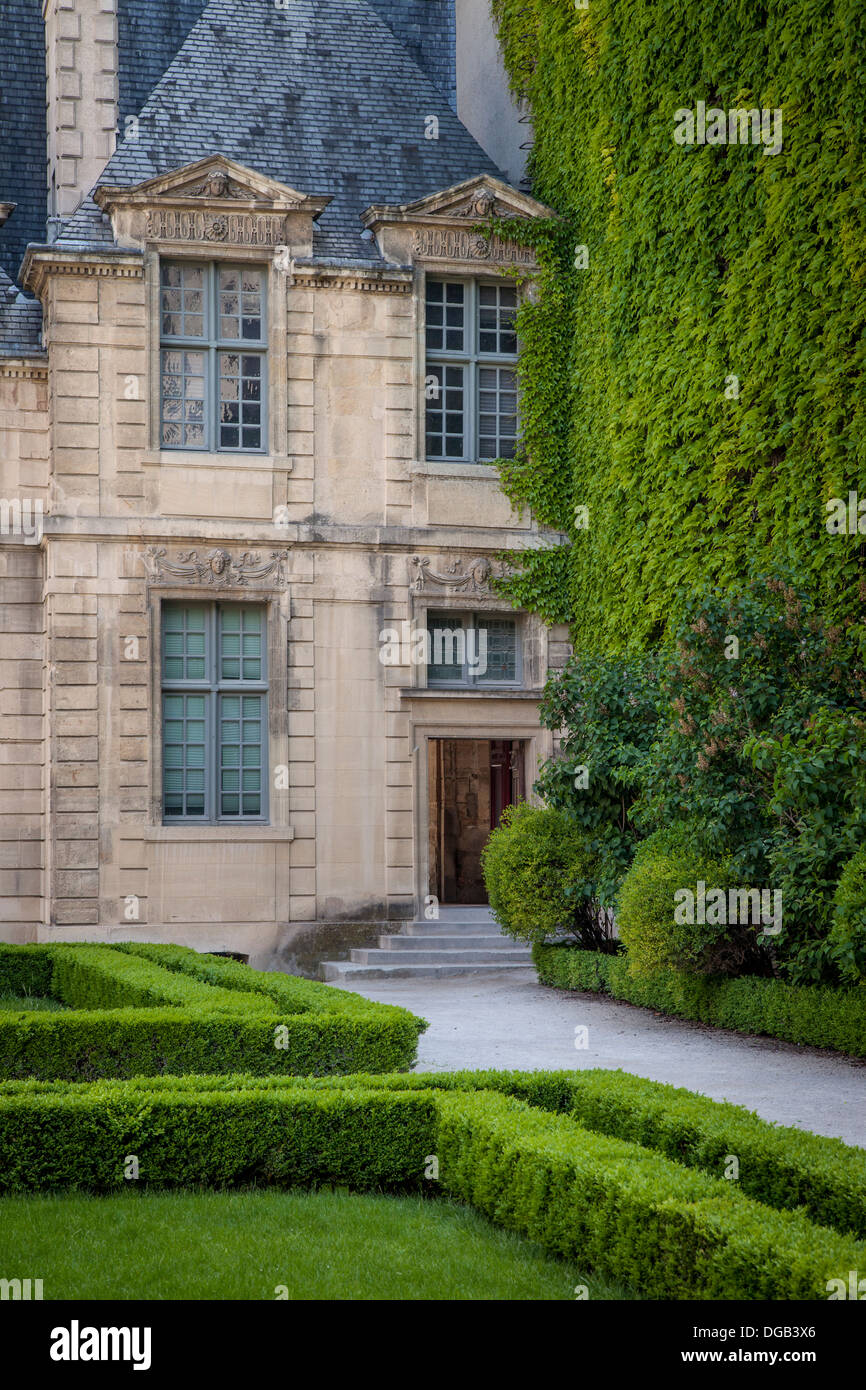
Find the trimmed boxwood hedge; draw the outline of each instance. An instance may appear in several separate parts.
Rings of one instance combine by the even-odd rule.
[[[533,946],[533,957],[541,983],[560,988],[603,993],[620,1000],[700,1022],[752,1034],[761,1034],[798,1044],[835,1050],[855,1057],[866,1057],[866,984],[847,991],[815,986],[795,986],[779,980],[757,977],[723,978],[694,976],[664,969],[647,976],[630,974],[627,956],[612,956],[561,945]]]
[[[0,1071],[7,1076],[91,1080],[105,1076],[125,1078],[153,1073],[226,1072],[305,1074],[398,1071],[411,1066],[425,1021],[398,1007],[378,1004],[315,982],[251,971],[241,965],[169,946],[156,945],[127,952],[111,945],[0,946],[0,979],[10,992],[50,994],[71,1007],[67,1013],[0,1011]]]
[[[118,1085],[118,1096],[132,1089],[150,1095],[277,1091],[283,1095],[294,1089],[330,1092],[356,1089],[494,1091],[519,1099],[534,1107],[573,1117],[585,1128],[641,1144],[687,1166],[702,1169],[717,1179],[723,1175],[730,1154],[739,1160],[738,1189],[780,1211],[800,1207],[818,1224],[866,1238],[866,1151],[838,1140],[770,1123],[741,1107],[618,1071],[588,1069],[575,1072],[516,1072],[500,1071],[311,1077],[229,1075],[144,1077]],[[0,1104],[5,1097],[82,1095],[82,1087],[78,1083],[25,1081],[0,1086]]]
[[[51,1086],[31,1083],[0,1089],[0,1191],[42,1191],[74,1186],[96,1191],[118,1190],[127,1180],[123,1169],[133,1154],[138,1161],[138,1182],[151,1187],[269,1183],[285,1186],[337,1181],[361,1189],[440,1191],[472,1204],[494,1220],[628,1285],[647,1298],[826,1299],[828,1282],[866,1265],[866,1245],[812,1223],[805,1215],[765,1207],[729,1184],[632,1142],[589,1131],[569,1115],[550,1114],[510,1095],[449,1084],[404,1086],[407,1078],[345,1078],[317,1083],[278,1077],[228,1088],[203,1077]],[[424,1177],[431,1155],[438,1159],[438,1181]]]

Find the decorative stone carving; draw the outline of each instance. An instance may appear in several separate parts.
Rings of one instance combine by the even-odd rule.
[[[143,557],[153,579],[192,583],[209,586],[213,588],[246,587],[250,584],[270,579],[270,587],[281,586],[286,582],[285,567],[288,561],[288,550],[271,552],[267,561],[262,563],[259,553],[246,551],[234,558],[226,549],[214,549],[200,556],[197,550],[179,552],[173,559],[168,556],[165,548],[149,547]]]
[[[533,249],[495,236],[488,238],[476,233],[460,230],[425,228],[415,231],[411,250],[414,256],[431,259],[484,260],[496,263],[506,263],[534,265]]]
[[[507,217],[513,215],[511,210],[499,202],[493,193],[485,189],[482,193],[458,208],[448,209],[445,215],[478,220],[495,215]]]
[[[178,241],[215,241],[243,245],[270,247],[285,244],[288,234],[288,224],[286,216],[263,213],[216,213],[207,211],[164,208],[153,208],[147,211],[145,233],[148,239]]]
[[[433,571],[429,557],[416,555],[411,558],[410,565],[415,574],[411,584],[415,591],[433,588],[444,589],[462,593],[488,594],[492,592],[491,581],[507,575],[507,567],[503,562],[481,557],[465,562],[457,557],[449,563],[445,574]]]
[[[249,196],[249,190],[245,189],[232,181],[225,170],[216,169],[199,185],[188,190],[188,196],[201,196],[215,199],[238,198],[245,198]]]

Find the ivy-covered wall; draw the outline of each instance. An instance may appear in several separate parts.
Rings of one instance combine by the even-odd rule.
[[[517,586],[517,596],[549,615],[569,609],[579,650],[640,648],[660,637],[682,590],[709,578],[727,583],[749,568],[784,560],[843,619],[861,618],[866,597],[866,337],[866,7],[858,0],[587,0],[491,0],[513,89],[530,101],[534,126],[533,193],[563,215],[561,227],[547,232],[547,270],[537,303],[523,310],[523,398],[529,460],[506,469],[505,486],[547,522],[571,530],[571,550],[534,562]],[[846,502],[846,529],[830,533],[827,502],[835,497]],[[761,129],[729,112],[765,111]]]

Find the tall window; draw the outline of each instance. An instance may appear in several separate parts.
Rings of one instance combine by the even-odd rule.
[[[266,316],[265,271],[261,267],[162,261],[160,268],[161,389],[160,436],[162,448],[263,452],[265,447],[266,361]]]
[[[518,684],[521,677],[518,640],[518,622],[514,619],[479,613],[429,610],[427,616],[429,652],[427,685],[485,685]]]
[[[164,822],[189,821],[207,823],[265,820],[267,813],[267,719],[266,620],[262,605],[166,603],[162,609],[163,799]]]
[[[426,278],[426,453],[429,460],[481,461],[514,457],[517,433],[517,340],[515,324],[517,292],[513,284]]]

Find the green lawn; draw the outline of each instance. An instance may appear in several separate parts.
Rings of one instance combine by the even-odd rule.
[[[0,994],[0,1011],[24,1010],[29,1011],[65,1011],[67,1006],[59,1001],[47,996]]]
[[[45,1299],[172,1299],[273,1300],[281,1284],[294,1300],[573,1300],[576,1285],[587,1285],[590,1299],[618,1299],[632,1295],[582,1272],[570,1262],[548,1257],[540,1247],[495,1227],[474,1211],[445,1200],[351,1194],[345,1191],[285,1192],[244,1190],[239,1192],[127,1193],[110,1197],[71,1195],[0,1199],[0,1267],[6,1277],[42,1278]]]

